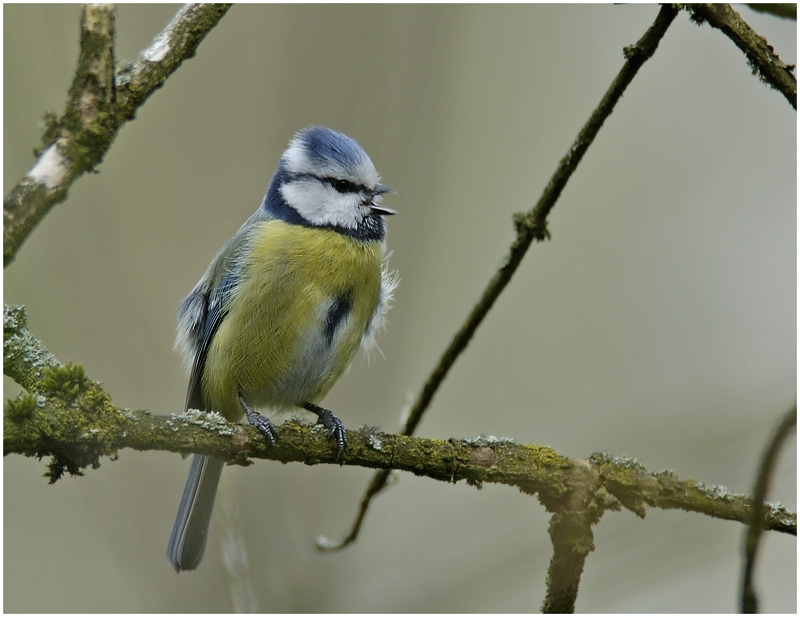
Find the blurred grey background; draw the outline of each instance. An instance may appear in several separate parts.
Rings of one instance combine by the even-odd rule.
[[[402,277],[381,351],[369,364],[361,356],[325,401],[351,429],[367,423],[391,432],[513,241],[512,213],[532,207],[562,156],[623,63],[622,48],[638,40],[658,12],[657,6],[249,6],[235,6],[187,61],[122,130],[96,174],[83,177],[35,231],[4,275],[5,302],[27,305],[31,329],[61,361],[81,362],[121,406],[167,414],[181,411],[187,381],[172,347],[175,303],[190,290],[217,250],[259,204],[278,159],[294,131],[316,122],[358,139],[396,194],[383,201],[400,213],[390,221],[391,264]],[[796,399],[796,114],[786,100],[753,77],[742,53],[718,31],[694,25],[681,13],[601,131],[550,217],[551,242],[536,244],[437,396],[418,433],[427,437],[507,436],[581,458],[598,451],[634,456],[646,467],[748,493],[763,448],[779,417]],[[340,554],[317,554],[312,542],[317,534],[337,539],[347,532],[371,472],[363,469],[269,463],[226,470],[206,558],[199,571],[175,575],[165,559],[166,544],[189,464],[176,454],[124,450],[97,470],[47,486],[42,462],[10,455],[4,459],[4,610],[12,612],[225,612],[233,610],[220,547],[224,529],[239,528],[246,544],[256,605],[263,612],[530,612],[540,608],[550,552],[547,514],[537,501],[506,487],[450,485],[405,475],[374,503],[358,543]],[[736,610],[744,526],[691,513],[651,510],[642,521],[629,512],[608,513],[595,529],[596,550],[587,560],[576,609],[582,612],[727,612]],[[75,5],[4,5],[4,192],[31,167],[45,110],[62,111],[77,58],[80,8]],[[758,587],[765,612],[796,611],[796,538],[769,533],[760,560]],[[133,59],[173,16],[178,5],[120,5],[117,20],[117,60]],[[745,19],[770,41],[785,62],[796,63],[796,24],[740,8]],[[770,497],[796,510],[796,443],[793,438],[783,455]],[[15,396],[19,387],[5,380],[5,397]]]

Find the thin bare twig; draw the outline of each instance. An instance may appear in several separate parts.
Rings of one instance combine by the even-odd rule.
[[[797,80],[794,74],[795,66],[784,63],[765,39],[753,30],[729,4],[689,4],[684,7],[691,12],[692,18],[697,23],[707,22],[713,27],[723,32],[746,56],[749,64],[753,71],[761,80],[782,93],[795,110],[797,106]]]
[[[654,53],[661,39],[678,13],[671,5],[663,5],[653,24],[636,44],[625,48],[625,63],[596,108],[561,161],[534,208],[525,213],[518,213],[514,220],[517,234],[503,265],[492,278],[464,324],[458,331],[420,392],[411,410],[403,431],[403,435],[412,435],[416,429],[442,383],[457,359],[466,348],[477,329],[518,268],[533,240],[542,241],[549,237],[547,218],[564,188],[605,121],[640,68]],[[318,549],[337,550],[345,547],[355,540],[372,498],[384,488],[389,475],[380,471],[373,478],[361,501],[356,519],[346,537],[339,543],[318,544]]]
[[[753,582],[755,572],[756,558],[760,540],[765,526],[765,510],[763,502],[766,497],[770,482],[773,475],[781,447],[790,434],[796,428],[797,408],[795,405],[783,418],[771,439],[763,455],[753,493],[753,506],[751,512],[751,517],[746,534],[744,567],[742,583],[741,608],[742,613],[758,613],[758,601]]]

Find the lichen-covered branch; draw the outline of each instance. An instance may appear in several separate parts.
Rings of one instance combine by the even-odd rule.
[[[797,109],[797,80],[794,73],[795,67],[783,62],[766,39],[754,31],[729,4],[689,4],[684,7],[691,12],[693,20],[699,23],[705,22],[723,32],[746,55],[748,63],[761,80],[781,92],[794,108]]]
[[[590,465],[575,468],[576,473],[570,479],[569,490],[550,520],[549,533],[553,547],[553,554],[548,568],[546,596],[542,606],[542,613],[573,613],[580,581],[586,558],[594,548],[592,526],[597,523],[604,512],[609,509],[620,510],[619,503],[613,499],[608,499],[607,492],[603,490],[602,476]]]
[[[115,456],[123,448],[215,455],[236,464],[248,464],[255,458],[311,464],[336,463],[336,448],[328,442],[324,429],[289,422],[282,424],[278,445],[272,449],[254,427],[229,423],[220,414],[195,411],[165,416],[116,408],[101,386],[89,378],[80,365],[59,364],[25,328],[24,311],[18,307],[5,307],[4,374],[19,377],[28,391],[5,404],[3,433],[4,455],[53,456],[50,477],[55,481],[65,470],[76,474],[86,467],[98,467],[103,456]],[[643,517],[647,507],[678,508],[745,523],[750,520],[753,501],[747,497],[691,480],[681,480],[670,472],[651,473],[634,460],[597,454],[587,460],[567,458],[549,447],[517,444],[511,439],[485,437],[462,440],[427,439],[381,433],[370,428],[347,432],[348,446],[340,463],[382,470],[397,470],[448,482],[464,481],[476,487],[488,482],[511,486],[538,497],[550,512],[578,512],[591,505],[595,521],[606,510],[624,507]],[[796,515],[779,506],[765,506],[764,528],[796,534]]]
[[[576,486],[592,497],[597,519],[603,510],[627,507],[643,517],[647,506],[693,510],[717,518],[748,522],[753,504],[747,496],[735,495],[720,487],[709,487],[692,480],[681,480],[669,472],[652,473],[623,459],[595,456],[588,460],[568,458],[545,446],[516,444],[513,440],[487,437],[459,440],[426,439],[383,433],[366,428],[347,432],[348,445],[340,464],[386,470],[392,469],[447,482],[465,481],[472,486],[494,483],[515,487],[528,494],[536,494],[550,512],[577,511],[569,500]],[[48,369],[37,396],[26,395],[7,402],[4,417],[4,455],[55,456],[62,467],[76,474],[85,467],[98,467],[102,456],[114,456],[124,448],[207,454],[226,459],[233,464],[249,465],[254,458],[309,464],[336,464],[336,451],[321,428],[290,421],[281,425],[279,442],[275,448],[269,446],[254,427],[228,423],[221,415],[194,411],[166,416],[115,408],[100,386],[86,377],[81,367],[67,365],[57,370]],[[796,515],[777,505],[766,504],[764,528],[796,535]],[[594,496],[602,489],[604,500],[599,505]]]
[[[72,183],[85,173],[97,167],[110,147],[119,129],[184,60],[193,56],[199,43],[228,10],[230,4],[196,4],[184,6],[170,23],[136,61],[115,71],[114,47],[115,17],[113,5],[92,4],[83,6],[80,30],[80,50],[77,68],[68,94],[66,108],[61,118],[50,117],[34,165],[4,199],[4,265],[11,263],[22,245],[34,228],[53,206],[64,200]]]
[[[4,305],[4,343],[3,350],[4,358],[3,365],[5,374],[29,391],[35,391],[44,378],[44,370],[52,368],[58,368],[62,364],[44,346],[40,341],[31,335],[27,328],[27,314],[24,307]]]
[[[211,29],[215,27],[232,5],[228,4],[185,4],[170,22],[134,62],[120,67],[116,77],[118,93],[118,120],[120,124],[132,118],[136,111],[152,93],[163,85],[166,80],[185,60],[193,57],[199,45]]]
[[[66,198],[67,190],[77,177],[98,165],[115,136],[115,97],[113,84],[115,20],[113,5],[86,5],[83,9],[80,27],[80,50],[77,67],[68,95],[66,109],[61,118],[49,117],[43,137],[43,146],[37,153],[37,160],[26,176],[14,187],[4,200],[4,261],[7,265],[14,258],[19,247],[51,207]]]
[[[663,509],[679,509],[706,514],[714,518],[748,523],[752,514],[752,500],[749,496],[734,493],[724,486],[704,483],[696,480],[682,480],[669,469],[650,473],[635,459],[628,457],[614,457],[606,453],[595,453],[589,460],[603,477],[603,487],[627,509],[644,518],[648,506]],[[780,504],[772,505],[766,504],[765,528],[796,535],[796,514],[790,512]]]

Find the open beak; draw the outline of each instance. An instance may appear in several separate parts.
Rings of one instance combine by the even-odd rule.
[[[394,215],[396,211],[371,202],[370,207],[373,212],[381,216]],[[374,191],[373,197],[386,193],[395,193],[395,191],[389,187],[381,184],[376,184]]]

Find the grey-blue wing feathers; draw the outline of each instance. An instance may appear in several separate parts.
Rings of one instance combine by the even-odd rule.
[[[194,455],[168,545],[167,559],[177,571],[195,569],[201,562],[205,547],[216,493],[224,462],[218,458],[202,455]],[[185,355],[192,358],[191,373],[185,406],[185,410],[192,409],[209,410],[202,394],[201,380],[209,347],[216,331],[225,316],[224,306],[229,293],[236,285],[235,274],[229,274],[214,290],[211,282],[205,277],[179,305],[179,336],[178,343]]]

